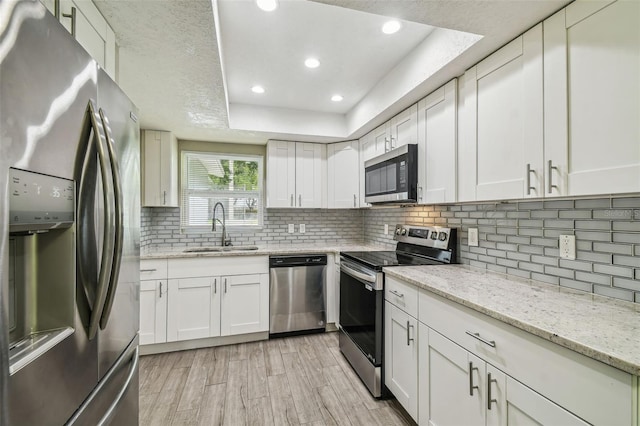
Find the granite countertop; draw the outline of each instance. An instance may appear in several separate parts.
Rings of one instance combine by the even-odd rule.
[[[384,268],[385,274],[398,278],[496,319],[560,345],[629,373],[640,376],[640,305],[530,280],[521,279],[462,265],[440,266],[410,266]]]
[[[250,256],[273,255],[298,254],[309,253],[329,253],[338,254],[342,251],[365,251],[388,250],[390,249],[380,246],[372,245],[360,245],[356,244],[350,245],[308,244],[282,244],[278,245],[258,246],[257,250],[233,250],[233,245],[229,251],[195,252],[185,252],[186,249],[197,249],[200,247],[184,247],[151,251],[141,253],[141,259],[178,258],[209,257],[234,256]]]

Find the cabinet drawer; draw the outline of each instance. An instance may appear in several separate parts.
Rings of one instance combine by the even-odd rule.
[[[403,282],[392,277],[386,276],[385,281],[385,299],[415,318],[418,318],[418,289],[416,286]]]
[[[420,321],[549,399],[592,424],[632,424],[633,379],[631,375],[480,313],[424,290],[419,290],[419,317]]]
[[[265,274],[269,272],[269,267],[268,256],[223,256],[221,257],[208,257],[186,258],[169,259],[168,264],[168,278],[175,278],[202,277],[209,276],[234,275],[255,274]]]
[[[140,280],[150,280],[167,279],[167,259],[148,259],[140,261]]]

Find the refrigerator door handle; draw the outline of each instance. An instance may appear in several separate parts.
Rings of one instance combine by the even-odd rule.
[[[114,141],[112,137],[109,121],[102,109],[99,112],[103,125],[106,137],[106,145],[108,150],[109,158],[111,164],[112,178],[114,193],[114,199],[115,221],[114,229],[115,233],[113,254],[111,271],[105,303],[100,322],[100,328],[104,329],[107,324],[113,304],[117,287],[121,264],[124,232],[123,221],[123,199],[121,178],[117,162],[117,158],[114,148]]]
[[[118,394],[112,403],[107,410],[107,411],[98,424],[98,426],[108,425],[110,421],[124,397],[124,396],[131,385],[138,369],[139,357],[139,349],[137,345],[133,355],[133,362],[131,366],[126,380],[124,384],[118,393]]]
[[[103,124],[97,118],[95,102],[90,98],[85,113],[82,134],[82,140],[87,141],[85,155],[80,157],[81,164],[79,169],[81,173],[78,195],[78,238],[77,242],[79,275],[79,279],[85,291],[90,307],[90,313],[88,335],[89,341],[96,337],[107,295],[114,252],[115,241],[111,238],[115,225],[115,218],[116,214],[114,204],[110,202],[110,197],[113,192],[113,180],[111,174],[111,165],[108,158]],[[103,230],[104,234],[102,251],[97,283],[95,290],[90,284],[95,278],[94,273],[97,266],[90,263],[98,257],[94,245],[96,239],[95,234],[92,230],[92,220],[95,209],[95,205],[89,201],[94,200],[95,186],[90,184],[96,182],[92,177],[93,167],[91,163],[94,159],[96,150],[103,188],[103,193],[105,208]],[[90,137],[92,128],[94,137],[92,142]]]

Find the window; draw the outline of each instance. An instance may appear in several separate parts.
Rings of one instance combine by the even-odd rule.
[[[181,202],[181,228],[186,231],[196,231],[203,232],[210,231],[212,227],[212,211],[217,202],[223,203],[227,227],[262,227],[263,213],[263,156],[252,156],[183,151],[182,157]],[[216,216],[220,218],[221,211],[219,207]]]

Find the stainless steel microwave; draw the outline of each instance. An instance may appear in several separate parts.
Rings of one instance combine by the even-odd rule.
[[[417,144],[406,144],[365,162],[365,202],[370,203],[417,203],[417,185],[418,171]]]

